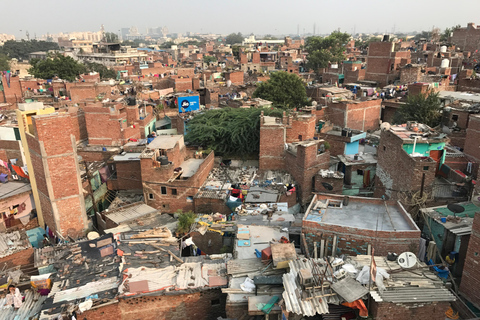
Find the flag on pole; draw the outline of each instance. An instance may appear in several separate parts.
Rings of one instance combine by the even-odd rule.
[[[377,269],[376,264],[374,258],[374,249],[372,246],[372,254],[370,270],[370,276],[372,281],[374,282],[376,281],[376,277]]]

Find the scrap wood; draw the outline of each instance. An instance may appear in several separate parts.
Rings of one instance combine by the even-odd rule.
[[[167,250],[158,246],[155,244],[150,244],[153,246],[165,252],[168,252],[171,256],[172,257],[179,262],[183,264],[184,262],[183,260],[179,258],[173,253],[169,250]]]

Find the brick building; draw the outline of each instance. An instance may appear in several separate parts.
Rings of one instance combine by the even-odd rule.
[[[380,42],[371,42],[368,49],[367,62],[365,76],[365,80],[375,81],[382,87],[392,83],[399,78],[399,72],[398,70],[400,66],[409,64],[411,60],[410,57],[410,51],[395,51],[395,44],[388,41],[384,41]]]
[[[476,212],[475,215],[472,227],[472,231],[468,245],[467,254],[465,262],[459,290],[461,295],[471,302],[476,308],[480,308],[480,297],[478,294],[478,289],[480,285],[480,271],[477,266],[478,264],[478,258],[480,251],[480,213]]]
[[[31,131],[25,133],[39,195],[40,205],[45,224],[51,229],[64,237],[69,236],[76,238],[83,235],[87,227],[87,219],[79,166],[76,151],[76,142],[78,138],[78,131],[75,114],[67,113],[52,113],[54,114],[38,115],[32,117]]]
[[[146,138],[150,133],[155,131],[155,123],[156,119],[153,115],[153,109],[151,105],[137,105],[135,99],[130,99],[127,106],[120,102],[94,103],[87,104],[83,107],[88,135],[88,140],[90,145],[114,146],[122,146],[131,139],[137,139]]]
[[[198,190],[204,183],[214,164],[214,152],[207,155],[200,152],[189,152],[184,144],[184,139],[183,135],[174,135],[172,136],[159,136],[148,145],[146,150],[140,155],[141,173],[144,193],[147,204],[164,212],[175,212],[178,210],[188,211],[194,211],[194,197]]]
[[[480,49],[480,28],[473,23],[467,23],[467,27],[459,28],[454,30],[450,39],[451,43],[455,44],[458,47],[463,51],[475,52],[476,50]]]
[[[323,140],[312,140],[315,134],[316,116],[311,114],[305,114],[301,115],[296,113],[287,117],[285,113],[282,118],[277,118],[264,116],[262,112],[260,123],[260,137],[259,170],[284,170],[291,174],[296,182],[297,190],[297,194],[301,202],[305,205],[315,187],[315,176],[320,169],[328,169],[330,162],[330,153],[323,148]]]
[[[143,190],[142,181],[140,159],[141,152],[125,152],[127,153],[118,154],[111,157],[108,162],[111,174],[107,182],[108,190]]]
[[[469,122],[468,127],[466,131],[466,136],[465,140],[464,153],[467,157],[469,159],[474,162],[473,168],[472,170],[474,178],[478,178],[480,175],[480,150],[478,142],[480,138],[480,115],[471,115],[469,118]]]
[[[374,130],[378,129],[380,124],[381,106],[382,101],[379,99],[373,99],[369,100],[334,100],[330,102],[325,110],[325,119],[329,121],[334,125],[344,128],[348,128],[361,131]]]
[[[302,231],[306,236],[307,244],[320,243],[324,241],[327,255],[328,247],[332,248],[332,255],[343,254],[356,255],[369,253],[373,246],[377,255],[385,255],[389,252],[401,253],[406,251],[417,252],[421,232],[412,219],[400,203],[396,201],[387,201],[380,199],[329,194],[316,194],[310,204],[302,221]]]
[[[401,126],[393,126],[388,130],[382,130],[379,145],[377,149],[378,159],[375,181],[375,189],[374,196],[377,197],[387,196],[391,199],[399,199],[400,194],[408,192],[414,193],[420,191],[423,183],[424,192],[432,192],[436,174],[443,163],[445,158],[445,144],[450,140],[447,138],[443,138],[436,133],[431,132],[431,129],[427,126],[414,123]]]
[[[244,80],[244,72],[242,71],[231,71],[229,72],[225,72],[224,74],[226,82],[227,81],[231,81],[232,84],[234,84],[238,85],[243,84]]]

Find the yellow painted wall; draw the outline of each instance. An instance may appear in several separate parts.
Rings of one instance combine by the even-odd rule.
[[[27,142],[26,137],[27,132],[32,135],[34,134],[32,125],[32,121],[31,117],[37,115],[46,114],[50,114],[55,112],[55,107],[46,107],[42,109],[24,111],[16,109],[16,111],[21,140],[24,152],[28,170],[30,182],[34,198],[34,200],[37,212],[39,226],[44,227],[44,221],[37,188],[34,171],[31,160],[30,153]]]

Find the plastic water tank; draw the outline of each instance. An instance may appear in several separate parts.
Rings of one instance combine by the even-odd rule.
[[[441,46],[440,49],[441,54],[442,53],[446,53],[447,51],[447,46]]]
[[[226,83],[227,87],[230,87],[232,83],[231,80],[227,80]]]
[[[168,157],[164,156],[161,156],[157,158],[157,161],[159,161],[161,165],[167,165],[169,164]]]
[[[441,68],[448,68],[449,66],[449,60],[447,59],[443,59],[441,63]]]

